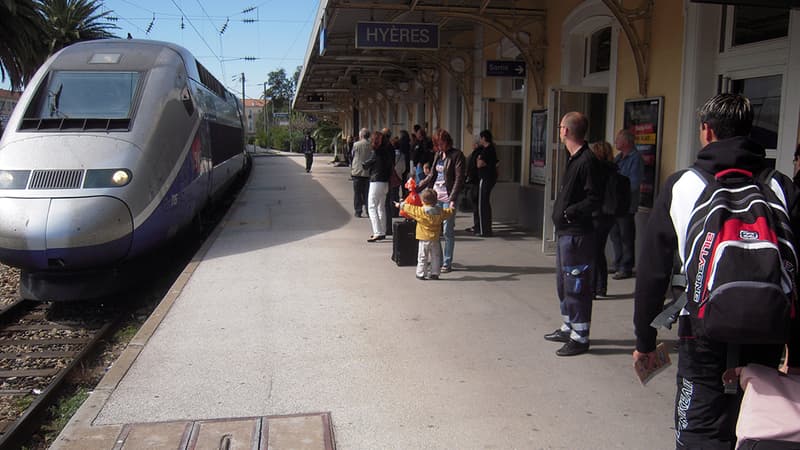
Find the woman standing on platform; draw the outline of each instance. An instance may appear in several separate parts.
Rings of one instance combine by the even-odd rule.
[[[440,206],[444,207],[455,208],[460,194],[464,186],[466,171],[465,157],[462,151],[453,147],[453,141],[451,136],[446,130],[440,129],[433,135],[433,145],[436,152],[431,167],[431,172],[419,184],[418,189],[431,188],[437,193]],[[446,274],[452,270],[452,264],[455,240],[454,236],[455,224],[455,214],[445,221],[443,234],[445,242],[443,264],[441,272]]]
[[[370,158],[361,164],[364,168],[369,170],[370,178],[368,197],[368,206],[369,216],[372,227],[372,235],[367,239],[368,243],[385,239],[387,222],[386,209],[386,200],[388,192],[390,175],[394,165],[394,152],[388,143],[384,143],[384,135],[379,131],[374,131],[371,141],[372,152]]]

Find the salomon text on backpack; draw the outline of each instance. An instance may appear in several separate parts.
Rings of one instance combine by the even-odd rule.
[[[797,258],[784,194],[772,170],[767,170],[758,177],[747,171],[739,169],[730,169],[717,173],[713,178],[695,169],[690,170],[706,184],[689,217],[684,253],[683,268],[687,284],[687,300],[685,308],[693,319],[694,334],[705,336],[716,341],[738,344],[778,344],[788,342],[790,322],[795,313],[795,278]]]

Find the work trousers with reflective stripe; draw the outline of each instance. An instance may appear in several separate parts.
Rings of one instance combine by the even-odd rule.
[[[737,394],[725,394],[721,376],[727,368],[727,344],[713,341],[701,337],[680,338],[678,350],[677,392],[675,406],[675,423],[676,449],[687,450],[733,450],[736,443],[735,429],[742,397],[741,388]],[[757,363],[777,368],[783,351],[783,345],[741,345],[737,366],[743,366],[749,363]],[[680,321],[688,320],[688,316],[683,316]]]
[[[560,303],[560,308],[563,322],[562,331],[571,330],[571,339],[584,343],[588,342],[592,308],[594,274],[595,240],[594,232],[582,235],[559,235],[557,239],[556,270],[557,291]]]

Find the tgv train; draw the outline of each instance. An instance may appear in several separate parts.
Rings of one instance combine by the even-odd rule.
[[[112,291],[118,282],[113,279],[121,265],[165,243],[192,222],[250,165],[245,149],[239,101],[185,49],[169,43],[141,40],[103,40],[77,43],[54,54],[35,74],[10,118],[0,145],[0,262],[21,268],[20,294],[24,298],[40,300],[66,300],[95,297]]]

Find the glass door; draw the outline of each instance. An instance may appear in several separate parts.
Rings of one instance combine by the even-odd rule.
[[[498,182],[520,182],[522,166],[521,162],[522,152],[523,126],[524,121],[522,100],[510,99],[493,99],[484,101],[483,106],[482,126],[481,130],[488,129],[492,132],[498,159]]]
[[[608,140],[605,135],[606,131],[607,91],[601,88],[573,87],[551,88],[549,95],[547,121],[547,156],[545,166],[545,196],[543,218],[543,224],[542,251],[547,254],[554,254],[556,250],[555,233],[554,226],[551,218],[555,200],[563,181],[563,175],[567,160],[567,152],[559,138],[559,130],[558,126],[563,115],[569,112],[575,111],[584,113],[589,119],[589,128],[586,138],[588,142]]]

